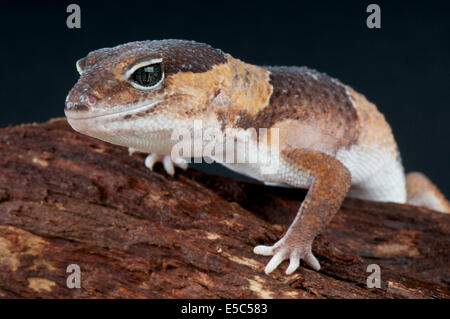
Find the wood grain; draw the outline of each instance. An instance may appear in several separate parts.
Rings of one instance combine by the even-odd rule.
[[[449,298],[450,216],[412,206],[347,199],[327,230],[316,239],[313,249],[323,268],[318,272],[303,266],[291,277],[284,274],[287,262],[268,277],[262,272],[269,258],[255,255],[251,251],[256,244],[273,244],[284,232],[306,193],[300,190],[276,188],[209,175],[196,171],[178,172],[174,178],[165,174],[159,165],[153,173],[144,167],[144,155],[129,156],[126,149],[101,142],[74,132],[62,118],[40,124],[23,125],[0,129],[0,297],[7,298],[297,298]],[[80,265],[82,273],[82,289],[68,289],[66,267],[74,263]],[[380,265],[382,285],[380,289],[366,287],[367,266],[374,263]]]

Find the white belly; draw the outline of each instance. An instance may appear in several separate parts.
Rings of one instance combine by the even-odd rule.
[[[396,156],[389,153],[376,147],[368,147],[354,146],[347,150],[339,150],[336,157],[350,171],[352,179],[352,186],[347,196],[358,198],[377,201],[385,201],[401,203],[406,203],[406,188],[405,177],[403,167],[400,161]]]
[[[406,203],[406,191],[404,170],[399,160],[387,152],[375,147],[365,147],[355,146],[347,150],[341,150],[336,154],[336,158],[351,172],[352,184],[348,196],[358,198],[377,201],[385,201],[402,203]],[[286,186],[288,185],[301,188],[309,188],[313,180],[312,177],[305,172],[292,170],[283,160],[279,160],[277,168],[272,174],[261,173],[261,166],[257,163],[220,163],[224,166],[236,172],[263,182],[268,185],[281,186]]]

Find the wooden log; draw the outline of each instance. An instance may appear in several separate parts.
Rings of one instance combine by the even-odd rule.
[[[313,250],[323,268],[317,272],[303,265],[292,276],[285,275],[286,262],[269,277],[262,270],[269,259],[252,253],[253,246],[260,244],[272,244],[282,235],[306,194],[303,190],[284,189],[208,175],[195,170],[179,171],[173,178],[164,173],[159,165],[153,173],[144,167],[144,155],[129,156],[127,150],[78,134],[71,129],[63,118],[44,123],[0,129],[0,297],[87,298],[95,297],[124,298],[450,298],[449,282],[450,216],[412,206],[347,199],[329,228],[315,240]],[[369,263],[381,266],[381,288],[367,288],[366,281],[370,273],[366,272]],[[66,283],[70,263],[81,267],[81,288],[68,289]]]

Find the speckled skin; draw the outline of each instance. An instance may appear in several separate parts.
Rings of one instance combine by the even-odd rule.
[[[290,274],[298,268],[301,259],[318,271],[321,266],[310,250],[313,240],[334,216],[346,195],[362,198],[383,201],[406,202],[408,193],[414,194],[414,204],[427,206],[442,211],[450,211],[450,205],[434,185],[416,177],[405,179],[396,144],[389,125],[373,104],[349,87],[322,73],[303,67],[260,67],[247,64],[205,44],[180,40],[135,42],[95,51],[76,63],[81,77],[67,97],[65,111],[69,122],[75,130],[108,142],[129,147],[133,151],[151,153],[145,163],[150,168],[160,159],[169,173],[174,174],[173,164],[186,169],[186,163],[179,159],[170,159],[171,150],[175,143],[171,138],[172,131],[179,128],[193,130],[194,120],[202,120],[203,129],[214,128],[225,132],[226,128],[245,129],[274,128],[278,130],[279,153],[269,149],[249,149],[259,156],[278,161],[277,169],[268,173],[261,172],[260,163],[222,163],[231,169],[270,184],[281,184],[310,189],[294,221],[282,239],[272,246],[257,246],[254,251],[258,254],[273,256],[266,268],[266,273],[273,271],[284,259],[291,259],[286,273]],[[153,59],[162,59],[164,78],[162,82],[150,90],[137,89],[131,85],[127,70],[138,64]],[[263,137],[274,142],[276,135],[270,131],[259,132],[254,139]],[[237,140],[237,152],[241,152],[243,143]],[[416,195],[429,189],[429,197]],[[220,162],[217,156],[211,158]]]

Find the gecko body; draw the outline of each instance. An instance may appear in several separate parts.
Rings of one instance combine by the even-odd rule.
[[[309,189],[296,217],[283,237],[272,246],[256,246],[253,252],[272,257],[265,270],[269,274],[285,259],[291,260],[285,273],[290,274],[297,269],[301,259],[318,271],[320,266],[311,249],[312,241],[329,223],[347,195],[364,199],[421,205],[444,212],[450,212],[450,204],[434,185],[421,173],[411,173],[405,176],[396,143],[391,130],[384,117],[371,102],[348,86],[325,74],[303,67],[261,67],[245,63],[208,45],[185,40],[162,40],[135,42],[95,51],[77,62],[80,79],[67,96],[65,110],[68,121],[74,129],[84,134],[137,151],[149,153],[145,165],[151,169],[156,161],[162,161],[168,173],[174,174],[174,165],[185,169],[187,165],[183,158],[169,157],[176,142],[172,137],[174,130],[182,128],[192,132],[195,121],[201,121],[204,130],[211,128],[224,132],[229,128],[244,130],[265,128],[278,130],[275,136],[270,129],[251,138],[264,138],[269,141],[277,140],[278,153],[267,147],[249,147],[248,153],[257,153],[259,157],[278,163],[275,169],[269,172],[261,170],[261,162],[227,163],[217,153],[211,158],[233,170],[268,184],[283,185]],[[249,142],[237,139],[237,152],[243,152],[243,147]],[[207,142],[198,140],[203,145]]]

